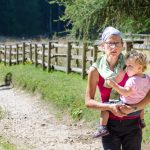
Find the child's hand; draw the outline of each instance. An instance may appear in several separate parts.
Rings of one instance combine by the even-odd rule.
[[[110,87],[114,87],[116,84],[113,80],[107,79],[106,82]]]

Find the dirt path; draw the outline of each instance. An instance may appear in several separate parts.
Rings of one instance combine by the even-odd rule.
[[[18,150],[23,150],[21,149],[28,150],[102,150],[102,148],[100,140],[92,140],[91,135],[92,130],[85,126],[84,123],[78,122],[80,123],[72,123],[70,120],[72,119],[59,119],[55,116],[59,114],[51,108],[37,96],[32,96],[23,91],[15,89],[10,89],[8,90],[0,90],[0,105],[4,108],[6,112],[5,116],[1,119],[0,124],[0,134],[11,142],[15,144],[19,147]]]

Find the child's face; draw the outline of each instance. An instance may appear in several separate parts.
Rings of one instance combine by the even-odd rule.
[[[139,64],[138,61],[137,61],[133,58],[128,58],[126,61],[126,71],[129,77],[136,75],[138,75],[142,73],[143,72],[142,69],[142,65]]]

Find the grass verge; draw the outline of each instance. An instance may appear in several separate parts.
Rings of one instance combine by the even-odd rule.
[[[1,136],[0,137],[0,149],[3,150],[17,150],[17,147],[13,144],[12,144]]]

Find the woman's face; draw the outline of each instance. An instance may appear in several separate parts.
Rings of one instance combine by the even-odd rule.
[[[117,59],[122,50],[123,46],[121,37],[117,35],[112,35],[108,37],[104,43],[103,46],[105,53],[108,57],[111,57],[115,59],[116,57]]]

